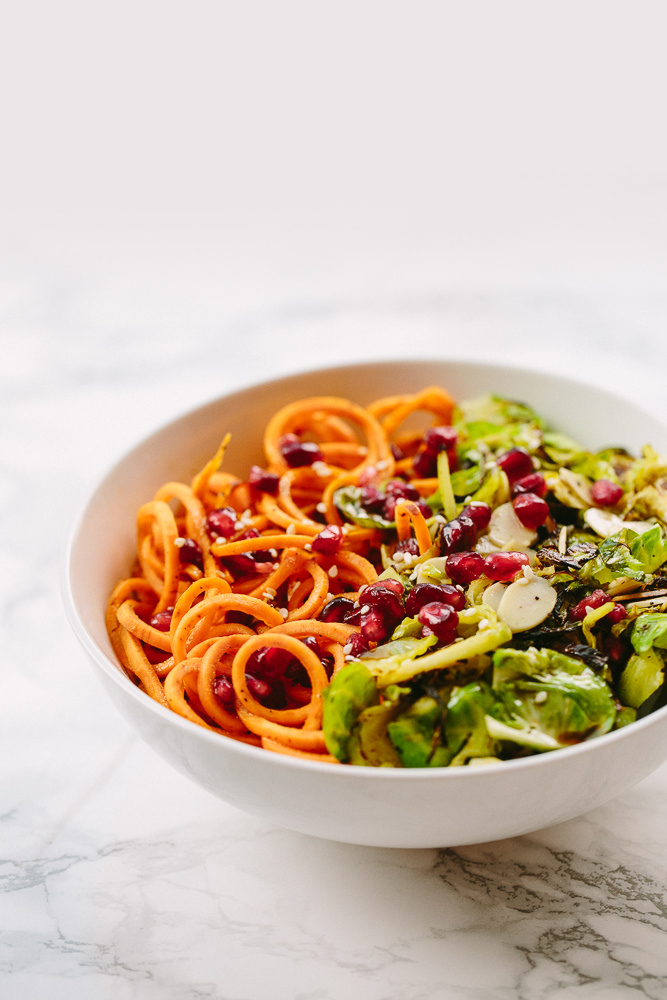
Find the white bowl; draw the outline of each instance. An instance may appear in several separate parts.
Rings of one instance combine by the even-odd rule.
[[[115,660],[105,629],[105,608],[112,586],[127,573],[133,558],[136,510],[167,480],[191,477],[215,451],[225,432],[233,433],[225,467],[242,471],[261,459],[261,431],[272,413],[287,402],[312,394],[342,395],[360,402],[440,383],[459,399],[494,392],[530,403],[557,428],[595,449],[616,443],[637,451],[646,442],[667,453],[667,426],[637,406],[602,389],[572,380],[500,365],[425,360],[359,364],[296,374],[232,393],[176,419],[137,446],[111,470],[90,498],[74,529],[70,545],[64,591],[69,620],[110,698],[129,724],[167,762],[224,801],[275,824],[330,840],[387,847],[440,847],[476,843],[519,835],[572,818],[618,795],[648,775],[667,758],[667,707],[623,729],[580,745],[498,765],[433,769],[379,769],[310,762],[258,749],[205,730],[156,703],[130,682]]]

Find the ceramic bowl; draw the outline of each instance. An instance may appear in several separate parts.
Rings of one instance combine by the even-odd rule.
[[[648,775],[667,758],[667,707],[627,727],[584,744],[503,764],[451,769],[377,769],[310,762],[264,751],[207,731],[157,704],[130,682],[116,662],[105,630],[104,615],[109,593],[118,579],[127,574],[133,558],[135,511],[167,480],[191,477],[215,451],[225,432],[233,434],[225,468],[244,470],[261,459],[261,431],[274,410],[288,402],[312,394],[342,395],[362,402],[439,383],[458,398],[471,398],[491,391],[530,403],[554,426],[594,449],[618,443],[636,451],[646,442],[667,453],[667,427],[657,418],[606,390],[566,378],[493,364],[427,360],[357,364],[296,374],[237,391],[182,415],[142,442],[114,466],[90,497],[74,528],[69,548],[64,593],[70,622],[106,692],[129,725],[169,764],[226,802],[268,822],[322,838],[364,845],[410,848],[454,846],[507,838],[568,820],[617,796]]]

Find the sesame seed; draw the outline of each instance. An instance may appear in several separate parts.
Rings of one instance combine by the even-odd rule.
[[[307,551],[312,551],[312,544],[310,543],[305,543],[304,548]]]
[[[282,608],[278,610],[283,619],[287,619],[289,613],[287,608]]]
[[[316,505],[316,510],[320,513],[326,513],[327,507],[325,503],[321,502]]]
[[[186,539],[182,537],[177,537],[174,541],[175,547],[179,548],[183,547],[186,543]]]
[[[328,572],[329,577],[333,578],[337,576],[338,574],[338,567],[335,565],[331,565],[333,566],[329,567]]]
[[[286,534],[291,535],[295,534],[296,532],[296,527],[294,523],[290,523],[287,527],[285,531]]]

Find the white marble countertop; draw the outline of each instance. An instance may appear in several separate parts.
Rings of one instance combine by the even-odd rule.
[[[656,98],[640,115],[622,100],[640,97],[656,62],[636,56],[634,77],[623,77],[602,108],[604,128],[591,146],[588,103],[566,87],[567,126],[557,112],[549,69],[539,79],[552,116],[537,121],[521,151],[534,157],[509,185],[498,171],[518,168],[503,155],[517,144],[520,114],[503,148],[497,99],[485,120],[497,153],[492,180],[468,176],[463,159],[441,175],[450,154],[431,141],[419,149],[424,161],[391,160],[393,117],[368,158],[365,105],[349,90],[343,99],[352,117],[349,148],[360,156],[359,191],[347,172],[345,192],[330,190],[348,161],[337,148],[329,170],[322,127],[297,146],[319,179],[282,190],[294,156],[273,159],[270,186],[257,167],[230,201],[208,212],[221,147],[201,146],[201,173],[181,155],[188,181],[179,190],[173,161],[151,176],[160,142],[147,154],[140,106],[120,154],[105,143],[100,120],[90,115],[75,172],[64,195],[57,186],[69,167],[54,145],[48,171],[3,158],[0,248],[0,636],[2,683],[0,710],[0,995],[5,1000],[492,1000],[667,1000],[667,765],[615,801],[560,826],[508,841],[453,849],[398,851],[332,844],[269,826],[219,802],[172,771],[135,736],[105,699],[65,619],[59,591],[67,539],[77,510],[98,478],[123,451],[172,416],[235,386],[320,364],[412,355],[485,358],[580,375],[629,395],[667,417],[667,174]],[[49,96],[54,77],[43,70],[41,88],[26,91],[25,105],[53,126],[58,94]],[[134,214],[123,156],[138,150],[137,196],[150,210]],[[598,35],[595,19],[581,15],[577,84],[588,70],[584,41]],[[432,99],[417,122],[398,108],[401,129],[411,120],[411,142],[438,108]],[[72,99],[79,50],[70,46],[75,68],[59,92]],[[176,195],[205,190],[192,212]],[[238,154],[229,178],[240,186],[246,165]],[[468,97],[473,112],[484,115],[481,91]],[[464,136],[465,122],[451,118],[454,139]],[[650,49],[661,37],[642,24]],[[542,169],[557,150],[561,157],[551,173]],[[371,167],[389,164],[377,185]],[[476,132],[473,158],[487,150]],[[297,76],[290,80],[290,97],[300,93]],[[258,90],[245,100],[258,113]],[[258,215],[242,214],[260,198]]]

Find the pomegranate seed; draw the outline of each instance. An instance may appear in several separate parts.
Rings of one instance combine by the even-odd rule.
[[[402,597],[405,589],[403,583],[399,580],[390,578],[378,580],[373,584],[361,589],[360,594],[365,594],[367,589],[371,586],[374,588],[382,588],[390,591],[398,597]]]
[[[511,483],[533,472],[534,468],[531,457],[525,449],[517,447],[510,450],[501,455],[497,459],[497,464],[507,476]]]
[[[410,484],[400,479],[389,480],[385,488],[385,493],[387,497],[394,496],[398,498],[403,498],[415,501],[419,500],[420,496],[416,488]]]
[[[437,473],[437,452],[431,450],[427,448],[422,448],[416,455],[413,460],[413,468],[416,475],[422,479],[435,477]]]
[[[591,496],[596,505],[604,507],[609,507],[614,506],[619,502],[623,495],[623,490],[621,486],[606,479],[599,479],[591,487]]]
[[[250,467],[249,478],[249,484],[260,492],[276,496],[278,494],[280,477],[276,474],[262,468],[256,465]]]
[[[499,582],[510,582],[523,567],[529,565],[529,558],[525,553],[516,551],[489,553],[484,560],[484,574],[490,579]]]
[[[346,620],[346,616],[350,613],[354,611],[355,607],[354,603],[351,599],[340,596],[334,598],[326,604],[318,616],[318,620],[328,623],[340,623]]]
[[[446,570],[447,574],[454,583],[465,586],[481,576],[484,572],[485,566],[484,559],[479,553],[473,552],[460,552],[450,554],[446,560]]]
[[[237,528],[237,513],[232,507],[223,507],[210,512],[206,521],[206,530],[210,537],[220,537],[229,538],[234,534]]]
[[[378,608],[387,619],[396,623],[404,617],[404,612],[402,604],[398,596],[389,588],[373,584],[364,587],[359,596],[359,602],[361,606],[368,606],[374,608]]]
[[[321,648],[317,640],[314,636],[309,635],[301,638],[301,642],[310,649],[321,659],[322,653]]]
[[[395,556],[398,553],[404,553],[408,555],[415,556],[419,556],[419,546],[416,540],[412,537],[397,543],[393,551]]]
[[[574,620],[583,620],[590,609],[594,610],[609,602],[611,599],[603,589],[596,589],[587,596],[574,605],[570,612],[570,618]],[[625,607],[621,604],[616,604],[606,617],[613,624],[626,618],[628,613]]]
[[[440,425],[428,428],[424,436],[424,443],[426,448],[437,453],[443,450],[452,451],[456,445],[458,438],[456,430],[451,426]]]
[[[218,675],[215,679],[213,685],[213,694],[226,706],[234,704],[235,697],[233,685],[231,679],[228,675]]]
[[[449,584],[442,584],[422,583],[414,586],[406,599],[405,612],[408,617],[416,617],[423,606],[433,602],[450,605],[456,610],[461,610],[465,605],[465,597],[458,588]]]
[[[228,569],[235,577],[251,575],[258,572],[258,567],[253,557],[250,553],[241,553],[239,554],[225,557],[220,560],[224,567]]]
[[[315,536],[311,544],[313,551],[325,556],[334,556],[339,549],[343,541],[343,533],[341,528],[336,525],[327,525],[319,534]]]
[[[549,515],[549,508],[547,502],[534,493],[527,492],[518,494],[512,502],[513,509],[518,518],[524,526],[530,529],[535,529],[541,526],[546,520]]]
[[[154,665],[157,665],[163,662],[171,656],[171,653],[149,645],[147,644],[143,644],[144,653],[149,662]]]
[[[282,455],[289,467],[294,468],[312,465],[314,462],[323,460],[323,456],[319,447],[316,443],[307,441],[301,441],[296,435],[290,434],[284,436],[279,443],[279,447]]]
[[[246,673],[245,678],[247,687],[251,695],[267,707],[274,708],[281,708],[285,706],[286,702],[284,689],[280,683],[272,684],[265,679],[257,676],[250,673]]]
[[[461,514],[444,525],[440,537],[440,546],[442,554],[447,555],[451,552],[469,550],[476,543],[477,531],[475,523],[472,518],[462,512]]]
[[[370,606],[366,605],[362,607],[360,617],[360,629],[362,636],[370,642],[380,643],[387,639],[393,630],[393,628],[388,620],[388,616],[384,613],[383,609],[377,606]]]
[[[194,539],[186,538],[178,548],[179,552],[179,556],[182,563],[194,565],[200,569],[203,569],[203,558],[202,551],[198,543]]]
[[[405,453],[397,444],[393,443],[390,444],[390,448],[393,456],[396,461],[400,461],[406,458]]]
[[[360,499],[363,506],[368,512],[379,512],[385,504],[385,496],[380,492],[376,486],[369,484],[361,487],[360,492]]]
[[[612,635],[603,635],[601,638],[600,647],[601,651],[609,658],[610,664],[614,667],[625,664],[628,653],[626,646],[619,638]]]
[[[511,487],[511,493],[512,497],[526,493],[533,493],[542,498],[546,497],[547,489],[547,485],[544,476],[538,472],[533,472],[515,481]]]
[[[462,509],[461,514],[467,516],[474,522],[475,526],[478,530],[484,530],[489,524],[492,511],[489,505],[480,501],[473,501]]]
[[[416,503],[420,501],[420,496],[416,488],[400,480],[392,480],[387,484],[385,492],[385,500],[383,510],[383,515],[386,520],[393,520],[395,515],[395,508],[399,499],[406,499]],[[429,517],[432,512],[429,511]]]
[[[431,602],[426,604],[419,610],[418,619],[422,625],[424,634],[435,634],[440,641],[450,644],[458,635],[458,613],[448,604],[436,602]]]
[[[249,658],[248,666],[252,675],[267,680],[275,679],[283,676],[292,658],[289,652],[279,647],[262,647]]]
[[[173,607],[172,609],[159,612],[151,618],[150,623],[151,626],[159,631],[166,632],[170,631],[171,623],[173,612]]]
[[[344,648],[344,652],[347,656],[356,657],[360,656],[369,649],[369,642],[367,638],[360,633],[354,632],[348,638]]]

